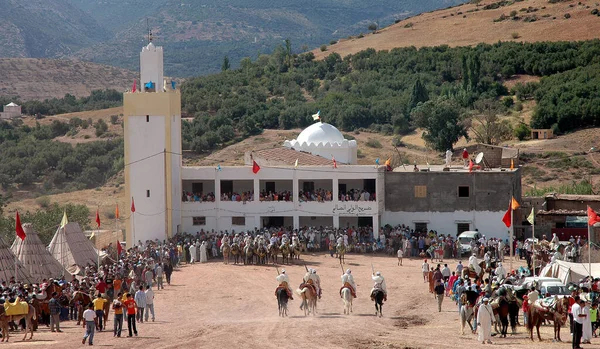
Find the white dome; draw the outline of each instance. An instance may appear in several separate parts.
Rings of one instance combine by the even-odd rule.
[[[344,140],[342,133],[335,127],[327,123],[317,122],[308,127],[302,131],[299,135],[296,140],[299,144],[306,143],[310,144],[312,143],[316,144],[323,143],[323,144],[330,143],[342,143]]]

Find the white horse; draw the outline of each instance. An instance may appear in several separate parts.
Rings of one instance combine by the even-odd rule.
[[[461,307],[460,312],[461,330],[461,334],[464,335],[465,327],[465,325],[468,325],[471,329],[472,333],[474,330],[471,324],[474,314],[473,307],[472,307],[468,304],[463,304]]]
[[[349,315],[352,311],[352,302],[353,296],[352,298],[351,290],[346,287],[342,289],[341,293],[344,304],[344,314],[345,314]]]

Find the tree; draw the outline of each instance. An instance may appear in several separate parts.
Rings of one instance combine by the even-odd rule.
[[[467,128],[461,117],[461,109],[455,101],[442,97],[435,100],[430,100],[416,107],[413,111],[411,115],[416,126],[425,129],[422,137],[428,146],[438,151],[444,151],[448,149],[452,149],[454,144],[462,137],[468,138]]]
[[[426,102],[429,98],[428,92],[426,88],[422,83],[420,79],[421,78],[417,78],[414,85],[412,90],[410,103],[409,105],[410,109],[409,112],[418,105],[418,103],[422,102]]]
[[[223,61],[221,68],[221,71],[228,71],[230,68],[230,64],[228,56],[224,56]]]
[[[378,27],[376,23],[372,23],[368,26],[368,30],[372,31],[376,31]]]
[[[475,140],[480,143],[494,145],[496,145],[504,141],[511,139],[513,130],[510,124],[507,120],[500,120],[499,116],[505,112],[505,108],[496,100],[488,99],[475,102],[470,123],[470,130],[475,136]]]
[[[516,137],[521,141],[522,141],[526,139],[530,136],[531,132],[531,130],[529,126],[523,123],[521,123],[515,128],[514,133],[515,137]]]

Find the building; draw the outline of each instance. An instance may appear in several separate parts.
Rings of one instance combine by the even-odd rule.
[[[371,227],[376,238],[383,226],[403,224],[417,230],[431,230],[453,234],[468,230],[478,229],[489,237],[507,237],[508,230],[501,221],[512,195],[520,199],[520,169],[489,168],[472,172],[462,167],[431,166],[416,172],[402,167],[386,172],[386,166],[357,165],[357,146],[355,141],[345,139],[340,131],[332,125],[318,121],[301,132],[296,140],[287,141],[279,148],[249,152],[244,155],[245,166],[183,166],[181,156],[181,108],[179,91],[166,87],[162,89],[151,88],[124,94],[125,174],[126,193],[136,205],[127,223],[127,245],[131,246],[132,241],[167,238],[178,232],[196,233],[200,231],[231,232],[283,226],[297,229],[304,226],[318,226],[339,228],[365,226]],[[141,51],[141,86],[160,86],[162,75],[162,49],[150,43]]]
[[[544,197],[544,203],[540,209],[536,211],[537,219],[535,229],[535,233],[538,238],[545,234],[549,240],[555,232],[560,240],[567,240],[572,236],[581,236],[587,238],[588,233],[587,216],[587,206],[598,212],[600,211],[600,195],[581,195],[559,194],[551,193]],[[592,241],[598,241],[595,233]],[[598,228],[594,228],[594,232],[598,232]]]
[[[552,129],[532,129],[531,132],[531,138],[532,140],[543,139],[550,139],[555,138],[554,134]]]
[[[21,106],[18,105],[13,102],[10,103],[4,106],[3,112],[0,113],[0,119],[9,119],[19,117],[21,117],[22,113],[21,110]]]

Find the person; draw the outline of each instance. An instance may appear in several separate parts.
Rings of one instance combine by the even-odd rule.
[[[289,299],[293,300],[292,294],[293,295],[292,291],[289,285],[290,285],[289,278],[287,274],[285,269],[282,269],[281,274],[276,277],[276,281],[278,282],[278,288],[281,287],[286,288]]]
[[[427,262],[427,259],[425,259],[422,265],[422,270],[424,283],[428,282],[429,268],[429,266]]]
[[[482,342],[482,344],[488,343],[491,344],[491,333],[493,322],[494,317],[492,308],[489,302],[489,298],[485,297],[483,300],[483,304],[480,305],[477,314],[478,340]]]
[[[536,289],[535,286],[532,285],[530,289],[530,291],[527,295],[528,299],[528,302],[530,306],[533,306],[535,302],[539,299],[539,293]]]
[[[523,313],[524,321],[523,325],[526,326],[528,322],[527,317],[528,319],[528,314],[530,307],[528,301],[528,296],[524,294],[523,299],[522,309]]]
[[[146,270],[144,273],[144,277],[146,286],[144,287],[148,288],[152,286],[153,282],[154,274],[153,270],[149,267],[148,266]]]
[[[462,276],[463,268],[463,266],[462,261],[459,261],[456,267],[456,272],[459,277]]]
[[[114,321],[113,337],[119,337],[121,336],[123,321],[123,309],[122,296],[122,292],[119,292],[116,298],[113,300],[112,307],[114,311],[114,316],[113,323]]]
[[[449,148],[446,152],[445,161],[445,167],[451,167],[452,156],[452,152]]]
[[[466,148],[464,148],[462,154],[463,161],[464,165],[464,167],[467,167],[469,164],[469,154]]]
[[[82,340],[82,344],[84,344],[89,337],[89,345],[93,345],[93,341],[96,324],[95,320],[97,316],[94,310],[94,304],[90,303],[87,310],[84,311],[82,316],[85,322],[83,326],[86,330],[84,336]]]
[[[596,331],[598,327],[598,303],[594,302],[591,309],[590,310],[590,319],[592,326],[592,334],[594,338],[598,337]]]
[[[582,343],[587,344],[591,344],[592,332],[592,326],[590,314],[591,305],[591,301],[587,300],[583,309],[583,314],[587,315],[586,316],[583,321],[582,332]]]
[[[402,264],[404,252],[401,246],[398,250],[397,254],[398,260],[398,265],[401,266],[402,266]]]
[[[171,277],[171,275],[173,271],[173,267],[170,261],[168,261],[165,266],[164,269],[164,271],[166,279],[168,285],[170,285]]]
[[[93,300],[94,310],[96,313],[96,328],[98,331],[102,331],[103,327],[104,309],[104,305],[107,301],[103,298],[101,293],[98,293],[97,297]]]
[[[132,337],[132,330],[136,337],[138,334],[136,326],[136,311],[137,305],[131,294],[127,294],[127,299],[124,303],[125,306],[127,310],[128,330],[129,332],[128,337]]]
[[[587,315],[583,313],[582,307],[584,303],[577,295],[575,298],[575,302],[572,307],[573,325],[573,330],[572,349],[579,349],[581,348],[580,344],[581,340],[583,327],[583,323]]]
[[[441,312],[442,303],[444,298],[445,289],[444,284],[441,280],[436,280],[436,285],[434,289],[438,304],[438,312]]]
[[[139,322],[143,323],[144,319],[143,317],[144,315],[144,310],[146,306],[146,295],[144,291],[144,286],[142,285],[136,293],[134,298],[136,303],[137,308],[136,319]]]
[[[206,263],[207,261],[207,250],[206,241],[203,241],[200,247],[200,263]]]
[[[153,291],[151,287],[150,287],[145,290],[146,299],[145,320],[146,322],[148,321],[150,312],[151,312],[152,316],[152,322],[156,321],[155,320],[155,316],[154,309],[153,305],[154,295]]]
[[[190,264],[194,264],[194,263],[196,260],[196,251],[197,247],[193,243],[189,245],[190,260]]]
[[[450,269],[449,269],[447,264],[444,264],[444,268],[441,269],[441,272],[444,282],[447,282],[449,279],[451,275],[451,273]]]
[[[163,270],[162,263],[161,263],[159,264],[158,264],[155,270],[157,283],[157,289],[160,290],[161,288],[164,289],[163,280]]]
[[[506,271],[503,267],[501,262],[499,262],[497,267],[494,272],[497,277],[498,277],[498,280],[502,280],[506,278]]]
[[[469,258],[469,263],[468,267],[473,269],[478,276],[481,272],[481,267],[479,266],[476,254],[476,252],[474,252]]]
[[[372,275],[372,280],[374,281],[374,285],[371,291],[371,300],[374,300],[374,294],[376,290],[380,290],[383,291],[384,295],[384,301],[387,301],[387,290],[386,283],[384,278],[381,274],[379,271]]]
[[[51,332],[63,332],[60,329],[60,318],[61,306],[58,301],[58,293],[53,291],[51,300],[48,303],[50,314],[50,324]],[[56,331],[55,329],[56,326]]]
[[[316,269],[311,269],[311,278],[313,281],[317,289],[318,298],[321,299],[321,293],[322,289],[321,288],[320,277],[317,273]]]
[[[356,298],[356,285],[354,281],[353,277],[351,274],[351,270],[347,269],[345,273],[341,276],[342,286],[340,290],[340,298],[341,296],[341,292],[343,288],[348,287],[350,290],[352,294],[353,298]]]

